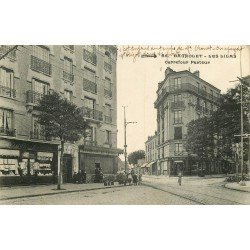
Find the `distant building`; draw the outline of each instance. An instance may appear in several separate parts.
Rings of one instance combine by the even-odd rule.
[[[161,173],[158,173],[158,168],[157,164],[158,156],[158,141],[157,132],[154,132],[156,133],[152,136],[149,136],[147,141],[145,143],[145,162],[148,164],[144,166],[150,174],[152,174],[156,175]]]
[[[154,104],[154,105],[157,110],[157,137],[159,168],[161,174],[176,175],[180,169],[186,174],[192,174],[197,168],[196,163],[191,156],[188,155],[186,151],[185,146],[187,131],[187,124],[191,121],[204,116],[209,116],[212,112],[216,110],[219,104],[220,90],[201,78],[199,71],[191,72],[187,70],[177,72],[168,67],[165,72],[165,77],[163,81],[158,84],[157,99]],[[148,152],[147,156],[147,160],[150,161],[152,156]]]

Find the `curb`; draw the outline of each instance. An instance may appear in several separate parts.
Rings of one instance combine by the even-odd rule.
[[[105,189],[119,187],[126,187],[123,185],[119,185],[117,186],[109,186],[105,187],[91,188],[86,189],[72,190],[64,190],[51,193],[46,193],[26,195],[10,197],[8,197],[0,199],[0,201],[3,201],[16,199],[29,198],[43,196],[49,196],[59,194],[73,193],[80,192],[89,191]]]
[[[245,192],[250,193],[250,191],[239,189],[231,187],[228,187],[226,183],[224,186],[225,188],[237,191],[241,192]]]

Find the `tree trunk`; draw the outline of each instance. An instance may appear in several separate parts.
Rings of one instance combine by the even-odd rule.
[[[62,174],[63,160],[64,146],[64,142],[65,141],[61,140],[61,150],[60,155],[61,153],[60,158],[60,163],[58,167],[59,167],[58,176],[58,180],[57,189],[60,190],[61,188],[62,178]]]

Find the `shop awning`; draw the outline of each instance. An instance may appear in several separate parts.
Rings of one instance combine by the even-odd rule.
[[[0,156],[10,156],[19,157],[19,150],[12,150],[4,149],[0,149]]]
[[[157,162],[155,161],[148,163],[146,167],[149,168],[154,164]]]
[[[141,165],[140,168],[145,168],[148,163],[145,163]]]

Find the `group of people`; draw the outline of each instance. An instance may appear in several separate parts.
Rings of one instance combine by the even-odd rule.
[[[102,170],[102,168],[100,167],[96,167],[95,170],[95,177],[94,182],[97,183],[102,183],[103,181],[103,175],[104,177]]]
[[[132,168],[132,171],[131,172],[127,174],[127,180],[129,184],[133,183],[135,185],[140,185],[142,181],[142,174],[140,173],[136,173]]]
[[[86,171],[80,170],[79,170],[77,174],[76,171],[73,175],[73,182],[76,183],[80,184],[85,183],[86,183],[86,175],[87,177]]]

